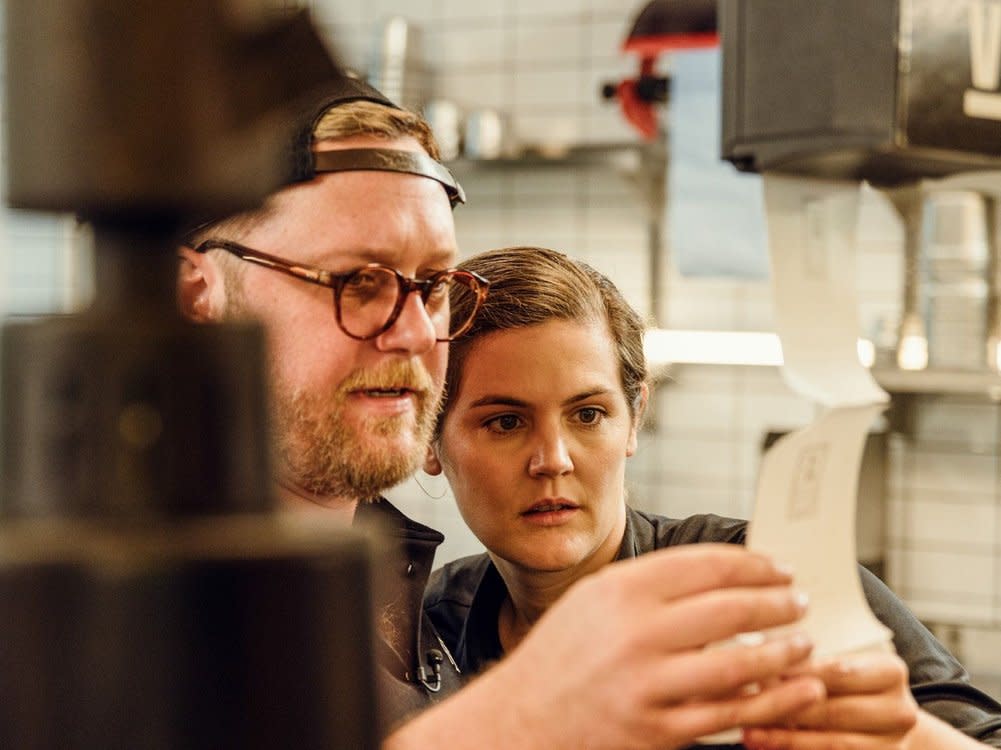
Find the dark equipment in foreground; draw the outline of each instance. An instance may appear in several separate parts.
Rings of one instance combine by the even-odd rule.
[[[84,314],[6,325],[2,336],[0,488],[0,747],[33,750],[85,748],[375,748],[378,740],[369,609],[373,544],[366,538],[343,529],[291,526],[272,512],[262,335],[254,326],[195,327],[178,317],[174,296],[178,232],[200,219],[250,208],[283,183],[289,137],[282,116],[299,96],[339,75],[305,15],[271,15],[249,3],[152,0],[10,0],[6,6],[9,201],[17,208],[75,212],[94,227],[97,301]]]

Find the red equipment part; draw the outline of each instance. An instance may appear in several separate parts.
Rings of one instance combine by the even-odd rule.
[[[605,98],[616,98],[626,120],[636,128],[645,139],[653,141],[658,131],[657,105],[668,101],[669,78],[655,75],[655,64],[659,55],[673,52],[711,48],[719,45],[716,17],[716,0],[651,0],[638,15],[621,49],[625,53],[638,55],[640,63],[639,75],[613,84],[605,84],[603,91]]]

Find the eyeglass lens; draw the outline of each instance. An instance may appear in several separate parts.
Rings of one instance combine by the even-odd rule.
[[[401,289],[397,276],[391,269],[374,267],[360,269],[344,280],[339,297],[339,314],[341,325],[350,335],[362,338],[374,336],[384,329],[392,317]],[[476,281],[462,273],[441,276],[436,284],[422,294],[427,313],[433,324],[437,339],[450,339],[458,332],[462,331],[475,313],[478,294]],[[454,307],[460,319],[453,319],[449,312]]]

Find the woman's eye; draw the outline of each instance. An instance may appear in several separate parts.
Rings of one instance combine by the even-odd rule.
[[[521,419],[517,415],[509,414],[505,414],[490,419],[486,424],[489,428],[496,432],[507,432],[518,428],[521,423]]]
[[[602,413],[599,409],[587,407],[589,408],[584,408],[578,411],[577,416],[580,421],[585,424],[594,424],[600,421]]]

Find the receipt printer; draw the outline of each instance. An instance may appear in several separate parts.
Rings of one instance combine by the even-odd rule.
[[[1001,0],[811,0],[807,3],[784,0],[721,0],[719,20],[722,40],[722,156],[744,171],[772,171],[842,179],[864,179],[876,185],[887,186],[966,171],[1001,168]]]

